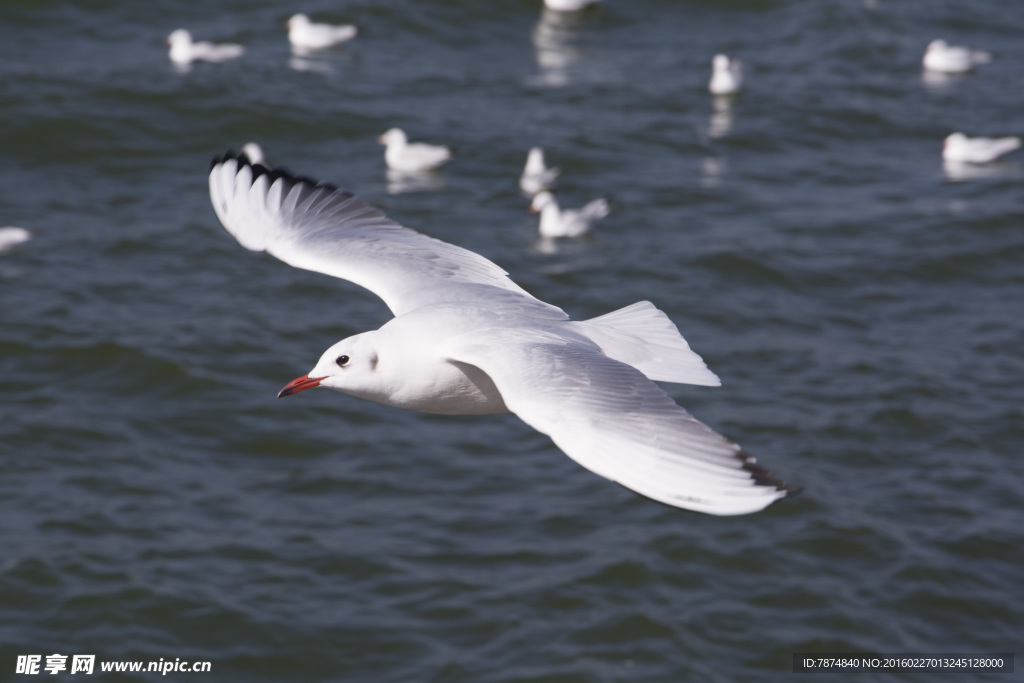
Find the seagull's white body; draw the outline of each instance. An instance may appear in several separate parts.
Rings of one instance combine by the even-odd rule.
[[[435,169],[442,165],[451,158],[451,152],[447,147],[431,145],[423,143],[410,143],[402,129],[392,128],[380,136],[379,141],[386,146],[385,159],[389,168],[396,171],[416,173]]]
[[[987,52],[975,50],[959,46],[951,46],[942,40],[933,40],[927,47],[923,59],[923,65],[925,69],[943,73],[965,73],[972,70],[976,66],[987,63],[991,60],[991,55]]]
[[[31,237],[31,233],[24,228],[12,226],[0,227],[0,252],[6,251],[18,244],[28,241]]]
[[[592,4],[599,2],[601,0],[544,0],[544,5],[549,9],[557,11],[578,11],[583,9]]]
[[[715,95],[726,95],[738,93],[742,86],[742,68],[739,59],[731,59],[725,55],[719,54],[712,59],[712,74],[709,84],[709,91]]]
[[[607,201],[603,199],[594,199],[579,209],[561,210],[552,192],[542,191],[534,197],[530,207],[531,212],[540,212],[539,231],[541,236],[546,238],[569,237],[577,237],[589,232],[594,222],[608,215],[609,209]]]
[[[987,138],[983,137],[969,138],[962,133],[957,132],[946,137],[943,144],[943,160],[949,162],[955,162],[981,164],[993,161],[999,157],[1021,147],[1022,142],[1020,137]]]
[[[194,61],[202,61],[219,62],[238,57],[244,52],[244,46],[237,44],[215,44],[208,42],[193,42],[190,33],[184,29],[176,29],[167,38],[167,43],[170,47],[169,55],[172,62],[181,65],[187,65]]]
[[[402,227],[356,197],[331,186],[250,164],[234,153],[214,160],[209,179],[212,204],[223,225],[248,249],[268,252],[292,265],[349,280],[379,294],[396,316],[379,329],[338,341],[325,352],[310,373],[287,384],[280,396],[321,385],[386,405],[442,414],[484,414],[510,411],[551,438],[569,456],[587,468],[644,495],[670,505],[721,515],[754,512],[795,491],[754,463],[753,458],[678,407],[652,380],[715,386],[720,381],[690,349],[668,317],[645,301],[588,321],[572,321],[561,309],[534,298],[507,277],[507,273],[482,256]]]
[[[333,25],[311,22],[305,14],[295,14],[286,23],[289,41],[292,47],[301,50],[313,50],[327,48],[353,39],[358,33],[357,27],[353,25]]]
[[[519,180],[519,185],[523,192],[531,196],[535,195],[542,191],[551,188],[560,172],[558,168],[546,167],[543,150],[538,147],[530,148],[526,164]]]

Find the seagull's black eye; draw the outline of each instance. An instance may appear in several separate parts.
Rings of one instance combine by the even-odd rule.
[[[348,364],[350,359],[348,355],[341,355],[336,359],[336,363],[339,367],[343,367]]]

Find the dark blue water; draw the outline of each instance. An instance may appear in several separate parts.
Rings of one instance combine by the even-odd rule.
[[[268,681],[753,681],[790,672],[793,652],[1009,652],[1022,642],[1024,400],[1024,157],[1018,152],[966,179],[943,172],[940,141],[956,129],[971,135],[1021,134],[1024,6],[1003,2],[695,2],[612,0],[573,19],[542,19],[539,0],[272,3],[217,0],[201,4],[34,0],[0,5],[0,223],[31,229],[34,239],[0,256],[0,678],[14,680],[18,654],[95,654],[98,679]],[[261,142],[271,162],[349,188],[411,227],[478,252],[505,267],[524,288],[582,320],[646,298],[665,310],[725,384],[719,389],[665,385],[680,403],[806,492],[750,517],[715,518],[658,506],[580,468],[514,416],[442,417],[399,411],[322,390],[278,401],[274,394],[338,339],[383,324],[391,315],[372,293],[244,250],[217,224],[205,186],[210,157],[250,140]],[[563,169],[558,196],[567,207],[606,195],[613,208],[591,239],[542,248],[515,179],[534,144]],[[391,126],[458,151],[433,190],[389,195],[379,134]],[[282,23],[295,11],[361,28],[356,41],[303,62],[291,61]],[[937,37],[993,52],[993,62],[965,77],[936,82],[923,78],[919,58]],[[175,70],[161,41],[179,26],[201,39],[242,42],[249,50],[237,61]],[[711,57],[719,51],[742,57],[747,87],[729,106],[716,106],[706,91]],[[211,661],[210,674],[100,674],[101,660]],[[888,673],[870,680],[919,680],[923,674]]]

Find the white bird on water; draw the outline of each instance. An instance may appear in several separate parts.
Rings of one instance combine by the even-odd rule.
[[[176,29],[165,39],[170,48],[169,55],[172,62],[181,65],[187,65],[196,60],[218,62],[238,57],[244,52],[244,46],[237,44],[215,44],[208,42],[193,42],[190,32],[184,29]]]
[[[246,155],[252,165],[259,164],[265,166],[269,166],[266,161],[262,148],[257,142],[248,142],[241,147],[241,152]]]
[[[936,39],[927,46],[922,62],[925,69],[932,71],[944,73],[965,73],[972,70],[976,66],[990,62],[991,58],[990,53],[959,46],[950,46],[943,40]]]
[[[980,137],[970,138],[958,131],[944,138],[943,147],[943,160],[949,162],[983,164],[993,161],[999,157],[1021,147],[1022,142],[1020,137],[1012,137],[992,138]]]
[[[531,196],[535,195],[544,190],[550,189],[553,185],[561,170],[556,167],[550,168],[546,166],[543,149],[534,147],[529,150],[527,161],[519,180],[519,185],[523,192]]]
[[[544,4],[546,8],[557,11],[578,11],[584,9],[591,4],[595,4],[601,0],[544,0]]]
[[[380,328],[345,339],[327,349],[311,371],[284,386],[279,397],[320,386],[386,405],[440,414],[488,414],[512,412],[543,433],[579,464],[636,492],[669,505],[719,515],[751,513],[797,491],[754,462],[753,457],[681,409],[652,380],[716,386],[721,382],[689,347],[669,318],[647,301],[590,320],[573,322],[561,309],[534,298],[509,279],[506,272],[482,256],[403,227],[353,195],[323,183],[247,163],[244,156],[230,153],[214,159],[209,177],[212,204],[223,225],[247,249],[267,252],[294,266],[350,280],[378,294],[396,316]]]
[[[742,86],[742,69],[740,60],[734,58],[732,59],[723,54],[717,54],[712,61],[712,76],[709,83],[709,91],[715,95],[728,95],[738,93]]]
[[[299,13],[292,16],[286,23],[289,41],[292,47],[300,51],[323,49],[351,40],[357,35],[358,31],[357,27],[353,25],[334,25],[311,22],[307,15]]]
[[[385,159],[389,168],[396,171],[416,173],[435,169],[451,159],[451,152],[447,147],[418,143],[408,142],[405,132],[398,128],[391,128],[379,137],[379,142],[386,146]]]
[[[15,246],[31,239],[31,233],[24,228],[12,226],[0,227],[0,252],[7,251]]]
[[[603,199],[594,199],[579,209],[560,209],[557,200],[551,192],[544,191],[537,194],[531,202],[530,209],[532,213],[540,213],[539,230],[541,236],[547,238],[570,237],[577,237],[589,232],[594,222],[607,216],[610,211],[607,201]]]

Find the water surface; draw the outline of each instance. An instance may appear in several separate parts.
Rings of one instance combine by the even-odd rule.
[[[1004,3],[609,0],[575,18],[544,15],[539,0],[269,3],[214,0],[201,4],[37,0],[0,6],[1,224],[28,227],[35,239],[0,256],[0,669],[11,675],[18,654],[93,653],[100,660],[208,660],[211,680],[282,681],[738,681],[788,673],[793,652],[1011,652],[1022,635],[1022,514],[1024,225],[1021,152],[967,179],[944,174],[939,149],[946,134],[1020,135],[1024,10]],[[274,394],[337,339],[384,324],[388,310],[368,291],[243,250],[217,223],[205,187],[210,158],[250,140],[261,142],[271,162],[351,189],[410,227],[479,252],[503,266],[525,289],[583,319],[647,298],[665,310],[725,384],[719,389],[665,385],[681,404],[807,491],[751,517],[715,518],[658,506],[583,470],[514,416],[442,417],[399,411],[321,390],[278,401]],[[567,207],[606,195],[613,208],[591,239],[542,248],[515,179],[534,144],[563,170],[558,196]],[[377,136],[392,125],[459,153],[428,190],[390,194]],[[301,9],[318,20],[358,23],[361,35],[343,48],[298,61],[289,54],[282,22]],[[162,38],[180,26],[202,39],[242,42],[249,50],[237,61],[179,71],[169,63]],[[969,76],[936,82],[920,73],[924,46],[935,37],[992,51],[995,60]],[[740,56],[747,88],[732,102],[715,104],[705,90],[714,53]]]

